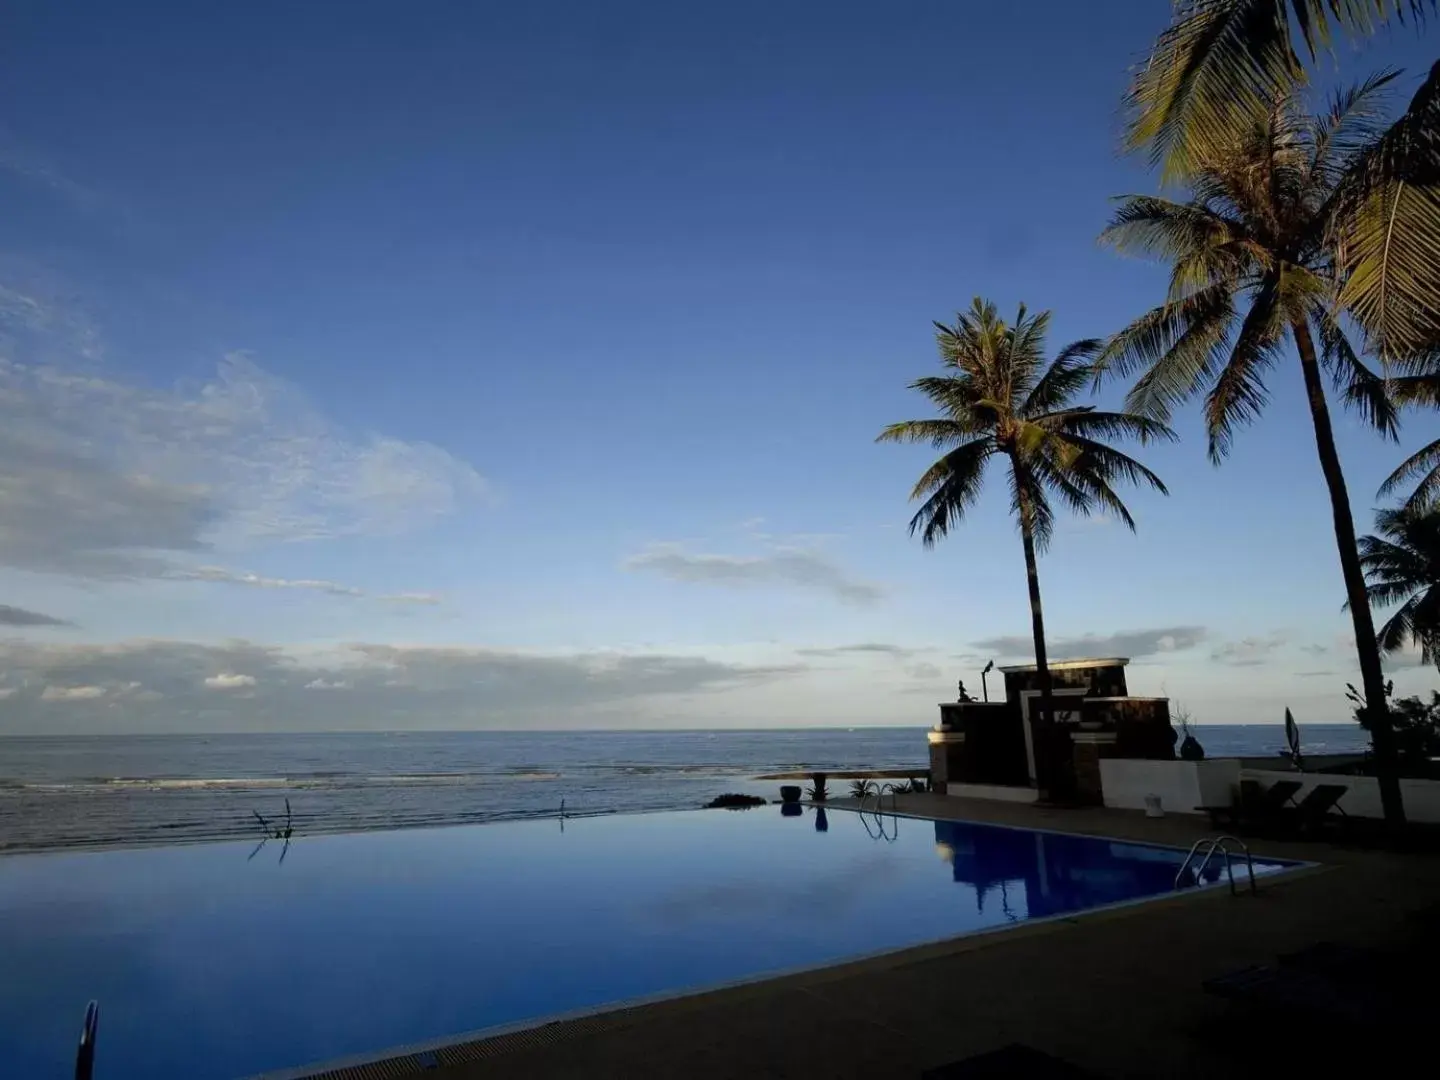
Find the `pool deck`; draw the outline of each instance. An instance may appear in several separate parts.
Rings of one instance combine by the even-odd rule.
[[[1202,981],[1323,941],[1378,946],[1401,945],[1417,932],[1412,914],[1440,903],[1440,857],[1357,850],[1315,842],[1291,843],[1255,841],[1255,854],[1324,864],[1262,882],[1256,897],[1214,889],[965,937],[837,966],[574,1019],[442,1048],[430,1062],[403,1058],[317,1075],[340,1078],[424,1076],[438,1078],[665,1077],[918,1077],[922,1071],[1019,1042],[1106,1077],[1225,1077],[1270,1073],[1225,1035],[1226,1004],[1202,991]],[[1049,809],[1027,805],[916,795],[898,799],[901,813],[1089,834],[1185,847],[1212,831],[1202,819],[1101,810]],[[1433,988],[1434,972],[1417,972],[1416,985]],[[1277,1029],[1274,1041],[1283,1047],[1291,1034]],[[854,807],[852,800],[834,800],[835,808]]]

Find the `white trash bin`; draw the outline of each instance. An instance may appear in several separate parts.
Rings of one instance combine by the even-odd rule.
[[[1144,796],[1145,815],[1150,818],[1159,818],[1164,816],[1164,812],[1161,797],[1156,794],[1148,794]]]

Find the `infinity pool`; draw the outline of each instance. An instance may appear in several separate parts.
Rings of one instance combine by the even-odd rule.
[[[1104,840],[969,824],[886,818],[883,826],[845,810],[786,817],[774,805],[746,812],[702,811],[550,821],[296,839],[285,853],[273,840],[256,852],[250,843],[0,858],[0,1074],[35,1080],[70,1076],[85,1003],[98,998],[101,1012],[95,1075],[106,1080],[175,1076],[222,1080],[631,999],[823,964],[1006,924],[1169,893],[1184,852]]]

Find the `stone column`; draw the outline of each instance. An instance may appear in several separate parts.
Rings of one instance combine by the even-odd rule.
[[[930,767],[932,790],[939,794],[947,794],[947,782],[952,778],[960,783],[966,775],[965,752],[965,734],[959,731],[943,730],[931,730],[927,735],[929,746]]]
[[[1115,756],[1115,748],[1118,736],[1115,732],[1095,731],[1075,731],[1070,734],[1077,796],[1082,802],[1094,805],[1103,805],[1103,794],[1100,764],[1101,759]]]

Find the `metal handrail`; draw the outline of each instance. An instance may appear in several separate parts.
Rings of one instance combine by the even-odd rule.
[[[1253,858],[1250,850],[1243,840],[1231,835],[1223,835],[1213,838],[1202,838],[1193,845],[1176,876],[1173,888],[1181,888],[1185,874],[1197,855],[1204,849],[1203,856],[1198,866],[1192,873],[1193,880],[1198,885],[1206,868],[1218,849],[1222,855],[1232,895],[1237,894],[1231,861],[1230,843],[1236,844],[1245,856],[1251,894],[1258,892],[1253,866]]]
[[[75,1070],[75,1080],[91,1080],[93,1069],[96,1037],[98,1033],[98,1018],[99,1010],[97,1001],[91,1000],[87,1007],[77,1052]]]

